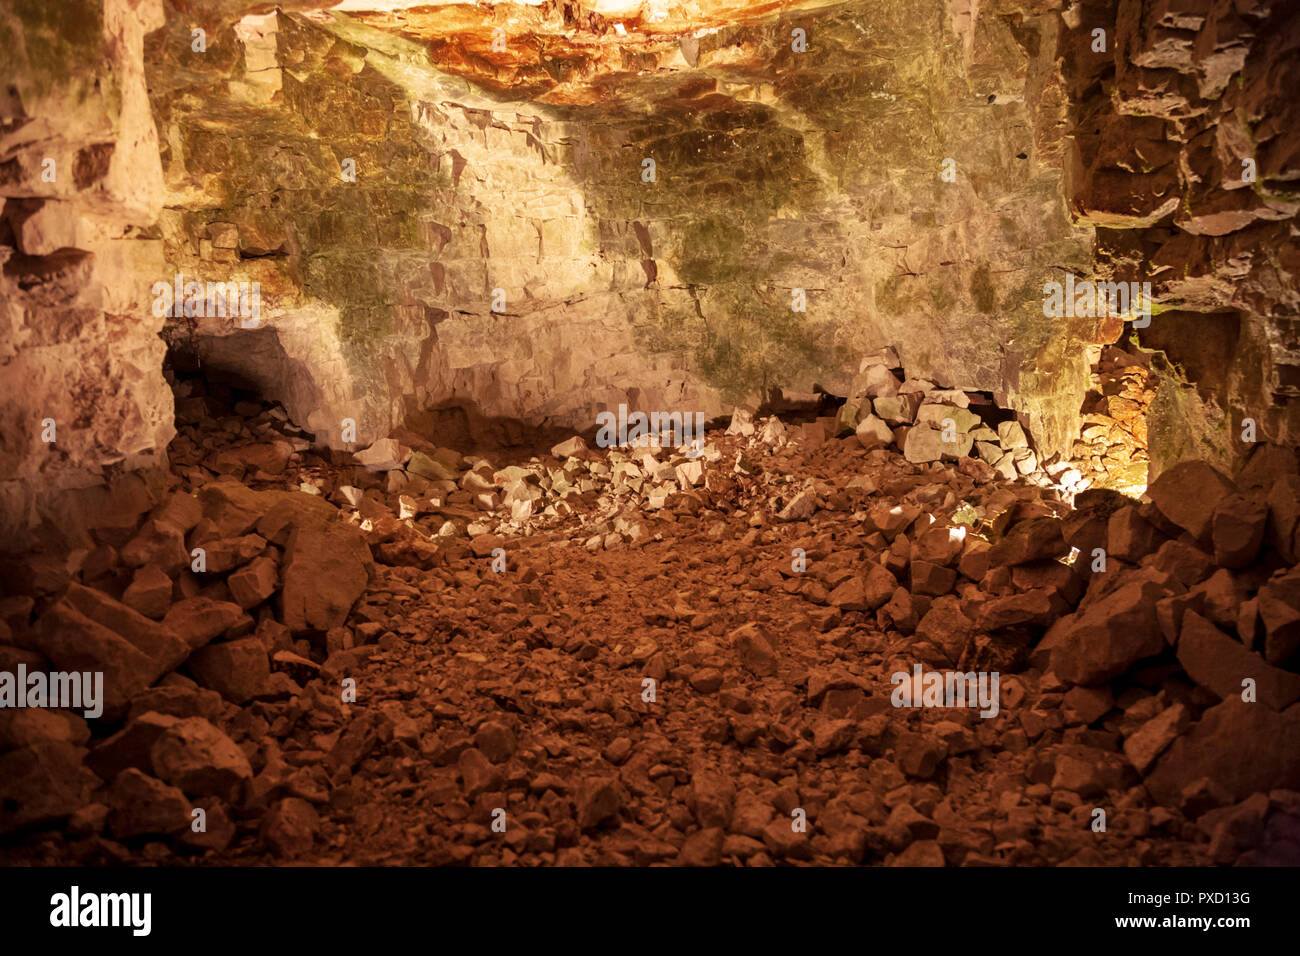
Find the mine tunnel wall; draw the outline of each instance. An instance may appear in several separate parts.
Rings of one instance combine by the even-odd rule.
[[[1174,4],[991,5],[964,19],[943,4],[851,3],[798,14],[817,55],[793,53],[786,21],[729,25],[698,40],[692,58],[651,50],[648,80],[627,72],[597,80],[632,91],[617,110],[570,102],[539,103],[497,76],[342,16],[265,12],[265,3],[199,5],[186,16],[158,1],[81,0],[53,5],[5,3],[0,30],[14,55],[2,163],[5,335],[0,351],[0,499],[7,530],[69,513],[68,494],[118,486],[122,474],[161,465],[172,434],[172,396],[162,376],[165,325],[149,290],[178,273],[206,281],[257,280],[277,350],[240,347],[247,332],[225,318],[200,317],[192,333],[263,381],[292,365],[294,386],[276,396],[321,443],[338,445],[342,419],[356,421],[361,445],[383,436],[413,411],[465,399],[485,414],[580,430],[621,400],[721,414],[772,387],[845,393],[863,354],[893,345],[909,374],[949,387],[986,391],[1018,414],[1042,450],[1067,454],[1078,432],[1089,367],[1104,344],[1125,341],[1161,351],[1160,384],[1147,414],[1153,472],[1193,456],[1234,471],[1248,419],[1256,439],[1296,444],[1295,176],[1296,13],[1284,4]],[[1043,285],[1067,274],[1153,282],[1158,309],[1146,330],[1107,316],[1043,317]],[[190,44],[196,22],[208,31],[204,53]],[[807,312],[790,309],[792,290],[806,291]],[[656,181],[641,178],[645,157],[656,160]],[[355,160],[356,181],[342,179],[343,159]]]

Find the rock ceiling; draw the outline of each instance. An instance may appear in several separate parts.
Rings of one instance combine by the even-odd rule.
[[[570,2],[496,5],[376,3],[366,0],[349,0],[335,8],[364,23],[425,44],[438,68],[474,79],[485,88],[553,105],[588,105],[631,100],[631,90],[647,89],[642,77],[698,67],[702,48],[708,51],[708,37],[718,31],[778,19],[790,20],[793,30],[798,13],[833,5],[822,0],[782,2],[602,3],[587,5]],[[705,55],[711,65],[757,76],[772,65],[771,58],[738,48]],[[709,91],[696,85],[683,92],[692,100]]]

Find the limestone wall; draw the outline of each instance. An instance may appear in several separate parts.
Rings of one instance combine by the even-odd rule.
[[[1053,64],[1058,20],[1044,14],[1016,31],[996,16],[962,24],[942,6],[862,1],[802,15],[810,48],[796,53],[780,20],[720,29],[696,40],[688,62],[679,45],[652,49],[636,69],[585,80],[609,85],[612,103],[537,103],[532,86],[503,84],[480,67],[338,15],[285,15],[218,35],[202,58],[192,55],[180,24],[152,37],[149,60],[172,200],[163,224],[170,264],[186,273],[260,279],[271,322],[291,359],[321,384],[322,405],[289,410],[331,442],[344,416],[362,422],[363,439],[384,433],[407,409],[456,399],[535,422],[589,428],[597,410],[622,402],[718,412],[773,387],[843,393],[862,356],[887,344],[897,347],[910,371],[952,386],[988,390],[1021,412],[1046,448],[1065,449],[1077,430],[1090,346],[1105,339],[1100,322],[1042,322],[1041,283],[1065,266],[1088,270],[1092,230],[1071,225],[1063,196],[1062,99]],[[203,240],[227,221],[238,229],[239,249],[222,250]],[[357,182],[342,181],[340,163],[356,159]],[[791,310],[794,289],[805,290],[807,311]],[[261,373],[270,388],[283,363],[278,360]],[[204,340],[233,330],[200,323]],[[502,315],[490,310],[496,288],[505,293]],[[239,345],[213,345],[214,353],[239,354]],[[652,182],[642,175],[647,158],[656,163]]]
[[[755,14],[741,4],[698,3],[654,24],[628,12],[625,31],[578,5],[328,11],[223,0],[178,6],[145,0],[3,1],[0,38],[14,61],[1,148],[0,492],[7,527],[31,525],[68,489],[111,485],[116,474],[158,460],[171,436],[171,396],[160,373],[165,341],[253,381],[328,445],[343,445],[345,418],[365,445],[420,409],[452,402],[536,423],[588,429],[602,407],[691,408],[713,416],[772,387],[845,393],[863,355],[893,345],[910,373],[950,387],[985,390],[1018,413],[1044,454],[1071,449],[1092,362],[1126,331],[1114,318],[1044,318],[1042,283],[1070,275],[1153,281],[1159,313],[1137,343],[1162,353],[1151,367],[1160,380],[1149,422],[1155,468],[1194,455],[1232,466],[1243,419],[1257,421],[1259,438],[1295,442],[1297,344],[1294,234],[1296,14],[1281,2],[962,3],[939,0],[783,3]],[[258,282],[261,321],[255,330],[225,316],[161,317],[152,289],[179,274],[204,282]],[[57,441],[42,441],[45,419],[54,418]]]
[[[146,288],[135,278],[163,267],[163,243],[143,231],[158,219],[163,202],[163,181],[143,68],[144,35],[163,24],[163,5],[149,0],[13,0],[0,5],[0,45],[6,60],[0,139],[0,422],[0,531],[12,545],[11,533],[39,521],[38,505],[48,514],[67,513],[67,491],[110,485],[117,474],[157,461],[173,435],[171,395],[161,376],[164,347],[158,335],[163,320],[151,318]]]

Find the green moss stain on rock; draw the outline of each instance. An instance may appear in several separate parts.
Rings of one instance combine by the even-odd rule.
[[[101,99],[103,115],[115,121],[121,106],[120,88],[106,59],[109,52],[104,37],[103,5],[101,0],[10,0],[0,12],[0,48],[6,61],[11,61],[16,85],[28,112],[36,110],[38,101],[58,92],[79,105],[96,98]],[[25,53],[25,64],[17,60]]]
[[[411,119],[407,93],[365,62],[365,49],[291,16],[278,17],[279,59],[294,66],[284,70],[278,101],[266,106],[231,101],[219,108],[207,103],[199,115],[174,109],[188,175],[199,178],[217,198],[216,206],[189,214],[192,234],[200,234],[204,222],[230,221],[240,229],[240,257],[258,259],[282,278],[282,288],[263,291],[277,299],[315,300],[337,308],[337,335],[345,347],[344,355],[362,380],[398,326],[396,310],[407,298],[406,288],[427,280],[431,245],[423,227],[440,192],[449,185]],[[344,176],[354,169],[355,182]]]
[[[1065,266],[1084,276],[1091,270],[1090,233],[1072,226],[1061,198],[1061,170],[1018,158],[1033,147],[1034,115],[1021,103],[988,105],[990,86],[1005,93],[1023,71],[1028,54],[1005,21],[980,18],[974,63],[968,63],[943,5],[869,0],[806,15],[810,53],[791,52],[785,30],[736,25],[700,39],[699,69],[715,88],[698,79],[701,100],[621,123],[604,117],[578,170],[594,213],[605,223],[652,222],[665,248],[655,248],[661,286],[674,280],[695,290],[699,313],[657,309],[641,331],[645,347],[686,350],[709,381],[724,390],[850,378],[861,353],[885,344],[900,346],[908,365],[958,387],[995,388],[1010,375],[1017,398],[1044,382],[1052,393],[1053,440],[1064,444],[1086,382],[1082,335],[1072,319],[1044,323],[1041,285]],[[791,312],[789,291],[807,289],[808,312]],[[640,161],[655,159],[658,182],[639,182]],[[736,66],[738,50],[763,69],[752,77]],[[954,158],[957,182],[941,180],[942,163]],[[718,94],[744,90],[729,104]]]
[[[994,312],[997,306],[997,301],[989,266],[987,263],[981,263],[972,274],[969,285],[970,293],[979,311],[986,314]]]
[[[629,235],[628,224],[652,222],[663,246],[653,256],[667,265],[660,280],[697,290],[698,312],[656,307],[649,310],[650,320],[636,330],[643,349],[691,354],[698,374],[737,401],[801,368],[810,371],[831,361],[803,313],[793,312],[791,290],[805,283],[794,278],[819,268],[820,245],[837,231],[835,224],[815,224],[789,215],[821,200],[822,187],[805,163],[803,137],[780,123],[770,107],[736,103],[723,110],[689,115],[654,116],[634,124],[601,126],[592,129],[590,154],[577,165],[592,211],[604,222],[602,252],[614,257],[644,255]],[[644,182],[640,174],[644,157],[655,160],[656,182]],[[810,312],[818,292],[808,288]]]

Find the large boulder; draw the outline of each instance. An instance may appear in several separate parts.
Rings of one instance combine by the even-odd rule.
[[[1293,707],[1281,712],[1259,703],[1246,703],[1235,695],[1204,712],[1199,722],[1186,734],[1174,740],[1144,783],[1156,800],[1177,807],[1185,790],[1203,780],[1210,780],[1233,803],[1256,793],[1279,789],[1300,790],[1300,760],[1295,759],[1300,750],[1300,709]]]
[[[192,823],[191,806],[182,791],[131,767],[118,775],[108,791],[108,803],[110,810],[109,826],[114,838],[125,839],[149,834],[170,835],[184,831]]]
[[[121,636],[156,663],[160,674],[175,668],[188,656],[190,649],[183,639],[170,628],[146,617],[132,608],[102,592],[74,583],[69,586],[64,599],[84,615]]]
[[[884,421],[872,414],[868,413],[856,425],[855,432],[857,439],[864,449],[870,450],[876,448],[888,446],[893,440],[893,432]]]
[[[1210,541],[1215,513],[1222,499],[1233,491],[1231,482],[1216,469],[1203,461],[1191,460],[1177,464],[1162,473],[1148,488],[1146,494],[1160,514],[1174,525],[1186,531],[1198,541]]]
[[[1271,664],[1286,666],[1300,649],[1300,567],[1285,574],[1274,577],[1258,592],[1258,610],[1265,629],[1264,655]]]
[[[45,656],[58,671],[103,673],[102,696],[103,715],[112,718],[124,712],[131,697],[151,684],[174,665],[169,659],[158,660],[145,653],[119,634],[83,614],[65,599],[52,607],[28,635],[29,647]]]
[[[1269,510],[1262,494],[1245,495],[1235,493],[1222,496],[1212,518],[1212,538],[1215,562],[1221,567],[1232,568],[1244,568],[1255,560],[1264,541],[1269,515]]]
[[[341,522],[321,527],[296,527],[290,535],[284,565],[282,590],[280,596],[283,623],[293,631],[327,631],[344,623],[353,606],[364,592],[373,563],[369,549],[358,529]]]
[[[206,719],[196,717],[180,720],[165,729],[152,744],[150,755],[154,772],[159,779],[175,786],[191,796],[214,796],[237,804],[242,796],[243,783],[253,777],[252,768],[245,754],[227,735]]]
[[[1147,570],[1136,574],[1111,592],[1092,601],[1073,615],[1059,620],[1045,639],[1052,647],[1050,660],[1052,669],[1061,679],[1074,684],[1091,685],[1115,678],[1137,661],[1160,652],[1166,644],[1156,619],[1155,603],[1166,594],[1166,588],[1156,572]]]
[[[1184,615],[1177,648],[1178,658],[1191,678],[1224,699],[1242,696],[1244,679],[1252,679],[1255,683],[1258,703],[1280,710],[1300,699],[1300,676],[1273,666],[1216,627],[1198,613],[1189,610]]]
[[[989,563],[994,566],[1012,566],[1056,558],[1065,554],[1067,548],[1060,519],[1048,516],[1037,516],[1020,521],[1014,525],[994,544],[989,553]]]
[[[270,679],[269,659],[266,648],[258,638],[251,637],[209,645],[194,653],[188,663],[188,669],[198,684],[216,691],[234,704],[243,704],[254,697],[267,692]]]
[[[74,813],[88,802],[92,791],[99,783],[98,778],[83,766],[85,749],[63,741],[42,741],[0,756],[0,835],[31,826],[54,823]]]

